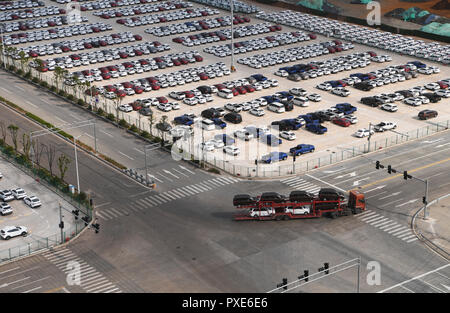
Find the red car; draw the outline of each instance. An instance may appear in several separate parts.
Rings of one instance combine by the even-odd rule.
[[[135,111],[139,110],[143,107],[142,106],[139,102],[134,102],[129,104],[133,109]]]
[[[106,91],[111,92],[115,92],[117,90],[114,86],[110,85],[108,85],[104,87]]]
[[[144,59],[140,59],[139,61],[141,65],[146,65],[150,63],[148,61]]]
[[[38,53],[37,53],[34,51],[29,51],[28,53],[30,57],[38,57],[39,56]]]
[[[134,87],[133,84],[132,84],[129,82],[125,82],[121,83],[124,88],[133,88]]]
[[[100,28],[96,27],[92,27],[92,31],[96,33],[100,32],[101,31]]]
[[[333,118],[332,121],[334,124],[345,127],[349,127],[351,124],[351,122],[346,119],[342,118]]]
[[[243,86],[239,86],[235,88],[237,89],[235,90],[237,90],[239,94],[243,94],[242,95],[247,93],[246,87],[245,89]],[[234,92],[233,93],[234,95]]]
[[[307,35],[311,38],[309,39],[315,39],[318,37],[314,34],[309,34]]]
[[[182,93],[184,93],[186,98],[191,98],[195,97],[195,94],[191,91],[185,91]]]
[[[215,85],[214,85],[219,91],[223,89],[226,89],[226,86],[223,84],[217,84]]]
[[[100,40],[99,43],[100,46],[107,46],[108,45],[106,41],[102,40]]]
[[[128,57],[128,54],[123,52],[122,52],[120,53],[119,54],[120,58],[124,59]]]
[[[136,94],[140,94],[143,93],[144,90],[142,90],[144,89],[138,86],[136,86],[133,88]]]
[[[199,76],[201,80],[205,80],[209,79],[209,76],[205,73],[201,73],[197,75]]]
[[[168,99],[167,98],[162,96],[163,97],[157,97],[157,100],[160,102],[158,103],[164,104],[168,103]]]
[[[202,62],[203,61],[203,57],[199,55],[194,55],[194,60],[195,58],[196,62]]]
[[[244,86],[243,86],[246,90],[248,92],[254,92],[257,90],[251,85],[246,85]]]
[[[180,66],[181,64],[181,62],[177,59],[175,59],[171,62],[173,62],[174,66]]]
[[[90,76],[93,74],[88,70],[83,70],[82,73],[85,77]]]
[[[135,40],[138,41],[142,40],[142,36],[138,35],[134,35]]]
[[[438,83],[441,89],[445,89],[449,88],[449,85],[447,83],[440,81],[436,82]]]
[[[92,48],[92,44],[88,43],[84,43],[84,47],[87,49],[91,49]]]
[[[368,51],[368,54],[372,57],[374,57],[378,55],[376,53],[372,51]]]
[[[188,64],[189,62],[187,59],[183,58],[179,58],[179,61],[184,65]]]
[[[103,73],[109,73],[109,72],[108,68],[104,67],[99,68],[100,72]]]
[[[118,70],[116,66],[112,65],[111,66],[107,66],[107,69],[112,72],[114,71],[117,72]]]
[[[116,90],[116,92],[115,92],[118,97],[124,97],[126,96],[126,92],[123,90]]]
[[[232,88],[231,90],[233,94],[233,96],[238,96],[239,95],[239,91],[235,88]]]
[[[67,52],[71,51],[69,47],[65,46],[62,46],[61,48],[62,52]]]
[[[182,43],[183,41],[184,40],[180,37],[175,37],[177,38],[173,38],[172,41],[178,43]]]
[[[162,87],[160,85],[156,84],[151,84],[152,91],[153,90],[158,90]]]
[[[108,73],[102,73],[101,75],[104,80],[110,79],[111,77],[112,76]]]

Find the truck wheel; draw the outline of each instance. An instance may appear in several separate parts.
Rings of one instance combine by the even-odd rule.
[[[289,220],[290,218],[290,216],[286,215],[282,218],[285,220]]]
[[[24,231],[21,235],[24,237],[26,237],[27,233],[25,232]]]
[[[276,216],[276,220],[279,221],[282,219],[282,216],[278,216],[280,215]]]
[[[331,212],[330,215],[331,218],[333,219],[337,218],[337,216],[336,212]]]

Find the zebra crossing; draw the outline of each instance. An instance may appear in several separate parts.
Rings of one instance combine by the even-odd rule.
[[[130,204],[120,209],[112,208],[106,208],[96,212],[97,217],[104,220],[111,220],[123,216],[128,215],[133,212],[137,213],[149,208],[161,205],[166,203],[212,190],[233,183],[239,182],[239,179],[231,177],[218,177],[213,179],[207,180],[200,183],[189,185],[156,194],[153,194],[144,198],[132,201]]]
[[[122,293],[122,290],[113,283],[109,281],[106,277],[75,254],[71,250],[64,248],[53,251],[50,251],[43,254],[45,258],[53,264],[67,275],[72,274],[74,270],[74,267],[68,266],[69,262],[77,262],[80,270],[80,287],[85,291],[89,293]]]
[[[299,177],[292,177],[285,179],[281,180],[282,183],[286,184],[290,187],[297,190],[302,190],[315,194],[322,188],[318,186]]]
[[[375,227],[385,232],[390,235],[409,243],[419,240],[409,227],[401,224],[374,211],[369,209],[366,210],[366,211],[357,215],[357,218],[371,226]]]

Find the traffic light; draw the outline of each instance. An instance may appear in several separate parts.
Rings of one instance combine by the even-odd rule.
[[[293,154],[293,162],[297,161],[296,160],[296,154]]]
[[[85,226],[87,226],[89,222],[89,217],[87,216],[85,216],[81,218],[85,223]]]
[[[90,201],[90,206],[93,207],[93,199],[88,200]]]
[[[63,229],[64,227],[64,223],[62,220],[59,224],[59,228]]]
[[[376,169],[379,169],[380,167],[380,162],[378,161],[376,161]]]
[[[406,181],[408,177],[407,171],[404,171],[403,176]]]
[[[72,210],[72,214],[74,215],[76,221],[77,219],[78,221],[79,211],[80,210]]]
[[[329,267],[329,263],[327,262],[325,262],[324,265],[325,274],[329,274],[329,269],[328,271]]]
[[[283,289],[286,290],[287,290],[287,285],[288,281],[287,278],[283,278],[282,282],[283,286]]]
[[[427,200],[425,196],[423,198],[423,202],[422,200],[423,204],[427,205],[425,204],[427,204]]]
[[[257,166],[258,161],[259,160],[255,159],[255,165]]]
[[[391,174],[392,173],[392,169],[391,165],[388,165],[388,173]]]
[[[100,225],[97,223],[93,224],[92,225],[95,230],[95,233],[98,233],[99,231]]]
[[[309,274],[309,270],[304,270],[304,276],[303,274],[305,282],[308,282],[309,278],[308,279]]]

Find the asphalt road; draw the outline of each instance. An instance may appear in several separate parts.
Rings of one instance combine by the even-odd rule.
[[[326,261],[333,265],[361,256],[362,261],[361,292],[371,292],[383,290],[426,272],[432,271],[448,263],[411,238],[407,229],[411,215],[420,205],[424,185],[375,170],[374,164],[365,158],[359,158],[330,167],[311,172],[292,181],[236,181],[226,176],[209,176],[206,181],[194,181],[184,189],[175,187],[169,191],[149,191],[108,168],[91,157],[80,152],[79,157],[82,187],[94,192],[101,231],[98,235],[89,230],[63,250],[40,255],[0,267],[0,283],[4,284],[2,292],[23,292],[41,287],[29,292],[177,292],[262,292],[270,290],[286,276],[291,282],[304,268],[314,272]],[[270,222],[233,222],[231,216],[235,211],[231,205],[232,194],[245,192],[253,194],[271,190],[286,193],[295,187],[312,190],[330,185],[346,190],[361,187],[368,197],[368,212],[363,215],[344,217],[334,220],[326,218],[296,221]],[[448,173],[450,165],[446,152],[449,147],[437,147],[449,141],[450,133],[445,132],[425,139],[401,145],[389,150],[366,155],[372,160],[379,160],[386,165],[390,163],[395,169],[408,170],[412,175],[422,178],[430,177],[430,199],[448,192],[449,177],[440,173]],[[302,291],[351,292],[355,290],[355,269],[306,287]],[[82,286],[70,286],[66,281],[66,263],[74,259],[82,265]],[[367,272],[365,266],[369,260],[381,263],[381,286],[371,286],[364,283]],[[406,287],[415,292],[437,291],[424,283]],[[54,140],[60,150],[69,152],[74,148],[51,136],[45,136],[49,140]],[[7,117],[25,130],[27,123],[11,112]],[[69,182],[73,182],[73,165],[68,172]],[[386,223],[384,230],[374,222]]]

